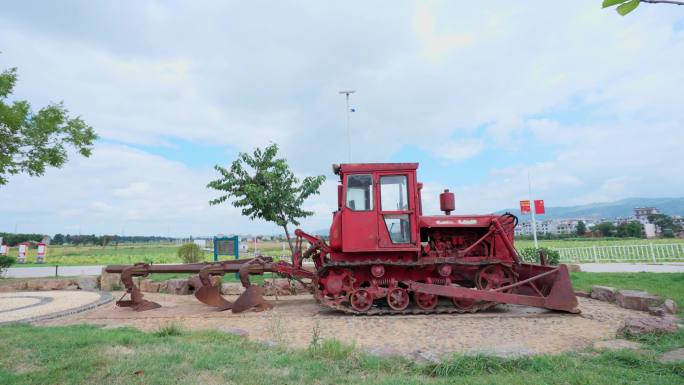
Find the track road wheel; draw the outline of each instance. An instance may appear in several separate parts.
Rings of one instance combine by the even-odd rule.
[[[516,281],[513,271],[507,267],[500,265],[490,265],[480,269],[476,275],[476,285],[478,289],[485,290],[492,290],[512,284]],[[503,291],[508,293],[508,290]]]
[[[469,310],[473,308],[477,302],[473,299],[463,298],[452,298],[452,302],[454,306],[458,309],[463,310]]]
[[[419,293],[415,292],[414,295],[414,299],[418,307],[424,310],[431,310],[435,308],[438,304],[438,296],[430,294],[423,293]]]
[[[359,312],[364,312],[368,311],[371,307],[373,302],[373,298],[367,290],[363,289],[358,289],[351,294],[350,298],[350,302],[353,309]]]
[[[387,302],[390,307],[395,310],[400,311],[405,309],[408,307],[410,300],[408,292],[404,288],[395,287],[388,292],[387,297]]]

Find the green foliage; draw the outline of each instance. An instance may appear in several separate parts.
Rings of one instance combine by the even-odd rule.
[[[576,228],[576,233],[578,236],[582,236],[585,235],[586,231],[586,225],[582,220],[578,221]]]
[[[615,227],[613,223],[611,222],[603,222],[594,226],[593,230],[598,233],[602,236],[607,237],[612,236],[614,231],[615,231]]]
[[[624,3],[630,0],[604,0],[602,4],[602,7],[605,8],[613,6]]]
[[[14,264],[16,263],[16,258],[9,256],[0,255],[0,274],[2,274],[6,269],[10,267]]]
[[[0,238],[2,238],[4,244],[11,246],[15,246],[21,243],[31,241],[35,242],[39,242],[43,239],[43,235],[39,234],[24,234],[16,233],[18,234],[8,233],[0,233]]]
[[[534,263],[540,263],[539,252],[541,251],[546,255],[547,261],[550,265],[558,265],[560,259],[560,255],[558,251],[546,247],[542,247],[536,248],[533,247],[529,248],[523,248],[519,250],[520,257],[524,260],[523,261]]]
[[[640,2],[640,0],[631,0],[627,2],[622,4],[617,7],[617,12],[622,16],[624,16],[629,13],[636,9]]]
[[[640,222],[636,221],[632,221],[630,222],[625,222],[618,225],[616,229],[616,235],[619,237],[641,237],[643,230],[643,226]]]
[[[636,9],[640,2],[640,0],[604,0],[601,7],[605,8],[615,6],[617,5],[616,11],[621,15],[624,16],[629,13]]]
[[[259,218],[276,224],[284,229],[291,251],[292,247],[288,228],[289,224],[299,225],[299,219],[311,216],[314,212],[303,210],[302,205],[309,196],[319,193],[319,188],[325,179],[323,175],[312,177],[305,177],[301,182],[290,169],[285,159],[277,158],[278,148],[277,144],[271,144],[264,149],[256,148],[252,154],[240,153],[238,157],[231,165],[229,169],[216,165],[215,169],[219,172],[220,178],[209,183],[208,187],[225,193],[209,203],[213,205],[222,203],[233,197],[232,206],[241,208],[242,214],[252,219]]]
[[[179,248],[177,253],[180,258],[186,263],[194,263],[202,261],[203,254],[201,248],[197,244],[193,243],[188,243],[183,245]]]
[[[87,157],[91,155],[93,143],[97,138],[93,128],[89,126],[79,117],[71,118],[68,111],[62,103],[52,104],[42,108],[36,112],[32,111],[30,104],[26,101],[15,101],[10,103],[6,100],[12,93],[17,79],[16,68],[11,68],[0,73],[0,186],[7,184],[9,175],[24,173],[34,176],[39,176],[44,174],[46,167],[60,167],[68,160],[67,147],[73,147],[83,156]]]
[[[682,226],[678,224],[674,223],[673,218],[665,214],[652,214],[648,216],[648,221],[654,224],[659,227],[665,237],[673,237],[675,232],[678,232],[682,230]]]

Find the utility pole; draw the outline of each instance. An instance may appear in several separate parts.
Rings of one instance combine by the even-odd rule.
[[[352,158],[351,144],[350,121],[350,113],[351,111],[349,102],[350,98],[350,94],[357,92],[354,90],[345,90],[343,91],[339,91],[339,94],[344,94],[346,101],[346,122],[348,138],[348,160],[351,164]]]
[[[530,207],[531,218],[532,222],[532,228],[534,244],[535,249],[538,249],[537,231],[536,226],[535,211],[535,207]],[[532,198],[530,174],[528,170],[528,190],[529,194],[530,206],[532,206],[533,201],[534,202]]]

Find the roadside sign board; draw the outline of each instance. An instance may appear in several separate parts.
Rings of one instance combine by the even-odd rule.
[[[544,200],[534,200],[535,212],[537,214],[545,214]]]
[[[47,248],[46,244],[42,243],[38,243],[37,248],[36,263],[44,263],[46,254]]]
[[[9,247],[6,245],[0,245],[0,255],[7,255],[9,251]]]
[[[18,247],[18,257],[17,262],[21,264],[24,264],[26,261],[26,255],[28,247],[28,246],[24,244],[20,244]]]

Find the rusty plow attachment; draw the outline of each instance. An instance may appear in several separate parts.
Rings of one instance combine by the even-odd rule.
[[[145,277],[152,273],[195,273],[199,275],[191,279],[191,285],[195,288],[194,295],[200,302],[216,308],[220,311],[230,310],[234,313],[240,313],[252,309],[256,311],[266,310],[272,307],[263,297],[263,287],[250,284],[249,275],[258,275],[268,272],[286,273],[292,270],[291,265],[284,262],[274,263],[271,257],[258,257],[250,259],[204,263],[168,265],[154,265],[143,263],[133,265],[109,266],[105,269],[109,273],[120,273],[122,282],[126,289],[126,294],[130,295],[130,300],[121,299],[115,303],[121,307],[129,307],[136,311],[144,311],[162,307],[157,303],[145,300],[141,291],[135,284],[133,277]],[[211,276],[222,276],[227,273],[238,273],[245,290],[235,302],[228,301],[220,294],[220,281],[213,285]]]

